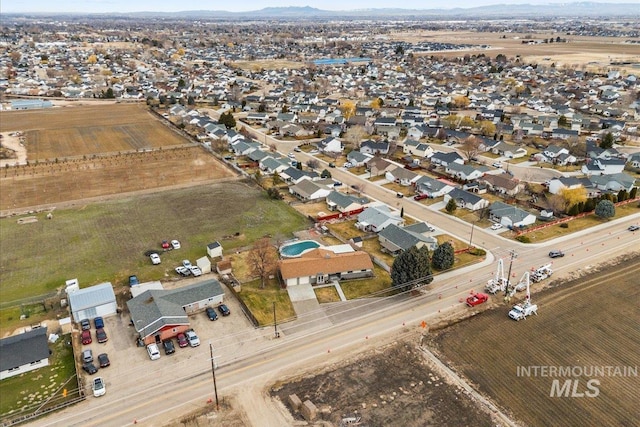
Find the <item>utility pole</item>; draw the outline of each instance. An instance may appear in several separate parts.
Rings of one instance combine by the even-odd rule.
[[[275,338],[279,338],[279,333],[277,329],[276,309],[276,304],[277,303],[273,302],[273,308],[274,326],[274,334]]]
[[[219,411],[219,403],[217,391],[216,377],[215,374],[215,361],[213,355],[213,347],[211,343],[210,344],[210,349],[211,359],[212,371],[213,379],[214,389],[216,404],[216,410]]]
[[[471,249],[472,245],[472,240],[475,224],[476,223],[475,220],[472,224],[471,232],[470,237],[469,246]]]
[[[507,282],[505,288],[505,296],[508,296],[509,294],[511,272],[513,261],[516,257],[517,259],[517,254],[514,250],[510,250],[510,255],[511,255],[509,268],[507,278]]]

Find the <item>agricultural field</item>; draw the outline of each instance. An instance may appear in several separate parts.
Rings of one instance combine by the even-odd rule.
[[[161,120],[148,111],[148,106],[140,104],[114,104],[108,105],[54,108],[32,111],[2,111],[0,118],[0,132],[22,131],[26,139],[25,144],[29,161],[53,161],[67,157],[80,158],[97,154],[115,154],[119,152],[143,150],[183,145],[191,142],[163,124]]]
[[[20,224],[17,217],[0,218],[0,237],[4,250],[0,251],[0,277],[3,304],[29,297],[48,294],[63,286],[67,279],[77,277],[82,287],[110,280],[116,286],[124,284],[130,274],[137,274],[142,281],[178,278],[173,270],[183,259],[196,259],[205,255],[206,244],[218,240],[226,251],[250,245],[254,240],[265,235],[282,240],[291,239],[293,231],[308,227],[309,221],[287,205],[267,198],[264,192],[242,182],[233,181],[131,196],[56,210],[52,219],[45,219],[46,212],[34,215],[38,221]],[[160,242],[166,239],[179,239],[183,245],[181,249],[161,253],[162,264],[154,266],[144,252],[160,249]],[[4,243],[11,242],[10,250]]]
[[[640,384],[636,369],[640,364],[640,330],[638,326],[638,302],[640,295],[637,278],[640,273],[640,264],[636,253],[616,265],[605,267],[599,272],[591,271],[584,276],[563,284],[551,284],[551,288],[533,295],[532,302],[539,305],[538,314],[518,323],[506,317],[509,307],[501,305],[434,334],[431,344],[444,360],[476,386],[477,390],[491,399],[524,425],[576,425],[627,426],[638,425],[637,394]],[[573,367],[635,367],[636,375],[622,376],[601,375],[596,377],[584,375],[566,377],[528,376],[518,372],[518,368],[532,366]],[[553,380],[558,380],[561,387],[566,380],[578,380],[577,396],[570,397],[576,383],[572,383],[569,396],[551,397]],[[591,378],[600,382],[594,385],[599,393],[594,397],[578,396],[586,392],[595,393],[586,386]]]
[[[221,162],[199,147],[187,146],[184,147],[146,152],[123,153],[112,156],[83,159],[63,160],[56,163],[43,163],[0,169],[0,210],[5,214],[9,212],[22,212],[26,207],[49,206],[82,199],[97,198],[139,191],[148,191],[177,186],[191,185],[236,177],[234,173],[224,166]]]

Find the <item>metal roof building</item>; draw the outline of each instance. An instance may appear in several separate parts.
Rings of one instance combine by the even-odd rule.
[[[68,297],[73,319],[78,322],[84,319],[91,319],[101,316],[108,316],[117,313],[117,305],[115,296],[111,282],[106,282],[97,285],[82,289],[72,291],[68,293]]]

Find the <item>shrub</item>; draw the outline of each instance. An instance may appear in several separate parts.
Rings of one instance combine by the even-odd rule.
[[[531,239],[527,236],[525,235],[521,235],[514,238],[518,241],[522,243],[530,243],[531,241]]]
[[[560,223],[560,228],[569,228],[569,224],[567,223],[562,223],[561,225]]]
[[[480,248],[476,248],[478,247],[471,249],[469,252],[469,254],[476,256],[482,256],[486,255],[486,251]]]

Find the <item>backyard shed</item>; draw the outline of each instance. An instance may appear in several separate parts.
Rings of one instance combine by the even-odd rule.
[[[207,255],[212,258],[220,257],[221,258],[223,256],[222,251],[223,249],[221,245],[221,244],[217,241],[207,245]]]

